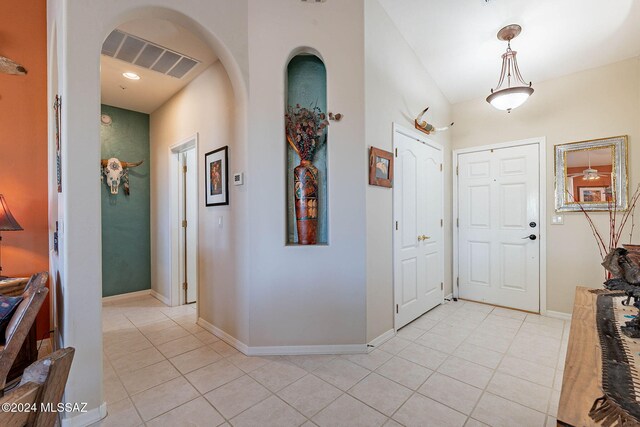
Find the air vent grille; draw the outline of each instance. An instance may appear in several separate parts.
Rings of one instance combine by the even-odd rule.
[[[195,67],[200,63],[200,61],[137,37],[118,30],[113,30],[105,40],[102,47],[102,54],[114,58],[179,79],[184,77]]]

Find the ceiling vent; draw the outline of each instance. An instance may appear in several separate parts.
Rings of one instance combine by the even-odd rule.
[[[102,47],[102,54],[111,57],[176,78],[182,78],[197,65],[201,62],[200,61],[137,37],[118,30],[113,30],[105,40]]]

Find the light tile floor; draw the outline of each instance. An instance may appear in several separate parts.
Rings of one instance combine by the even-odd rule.
[[[397,335],[366,355],[333,355],[246,357],[196,324],[195,306],[168,307],[151,297],[105,304],[103,308],[104,358],[104,388],[109,416],[96,425],[107,426],[275,426],[495,426],[554,426],[568,340],[569,322],[470,302],[452,302],[436,308],[399,331]]]

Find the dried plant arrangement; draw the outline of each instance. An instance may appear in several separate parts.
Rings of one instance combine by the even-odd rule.
[[[631,217],[631,228],[629,234],[629,244],[631,242],[635,225],[634,220],[634,213],[637,203],[640,198],[640,183],[631,198],[628,210],[622,212],[617,209],[617,205],[614,194],[611,200],[608,201],[609,227],[607,239],[600,231],[595,224],[589,213],[580,202],[576,200],[571,193],[567,193],[573,198],[586,218],[597,244],[601,258],[604,260],[607,255],[613,250],[617,248],[621,240],[623,231]]]
[[[329,123],[324,112],[317,106],[304,108],[298,104],[294,107],[288,106],[285,116],[285,121],[287,140],[302,160],[313,161],[316,151],[321,147],[326,138],[322,138]]]

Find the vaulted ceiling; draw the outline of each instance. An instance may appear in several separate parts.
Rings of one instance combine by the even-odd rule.
[[[538,82],[615,62],[640,55],[640,1],[636,0],[402,0],[379,0],[384,8],[450,102],[454,103],[488,96],[490,88],[496,86],[501,64],[501,56],[507,44],[496,39],[496,32],[506,24],[517,23],[523,27],[522,34],[512,42],[512,49],[517,51],[520,69],[526,81]]]

